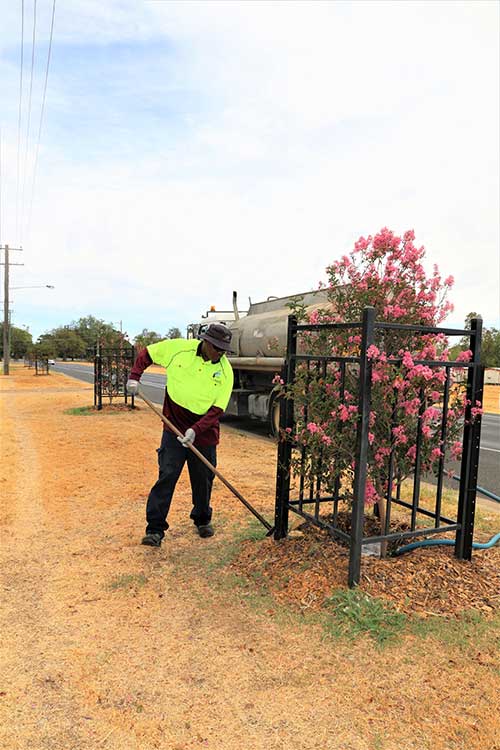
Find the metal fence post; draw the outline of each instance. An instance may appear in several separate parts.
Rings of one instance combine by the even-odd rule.
[[[131,366],[130,370],[132,369],[135,362],[136,357],[138,350],[136,352],[136,348],[132,345],[131,358]],[[135,397],[132,393],[131,398],[131,405],[134,410],[135,407]],[[127,375],[127,381],[130,376],[130,371],[129,371]],[[126,382],[125,384],[125,391],[126,389]]]
[[[133,345],[130,351],[130,366],[128,369],[124,369],[123,374],[123,385],[124,391],[125,403],[128,404],[129,395],[127,391],[127,383],[130,376],[130,372],[134,364],[135,360],[135,348]],[[135,398],[133,394],[130,396],[131,402],[131,408],[134,409],[135,407]]]
[[[96,351],[96,368],[97,376],[96,380],[97,386],[97,409],[102,411],[102,360],[99,342],[98,341]]]
[[[288,530],[290,480],[292,447],[290,434],[285,437],[281,435],[279,439],[278,449],[275,512],[275,524],[274,539],[278,540],[287,536]],[[286,365],[283,369],[285,384],[287,390],[293,385],[295,377],[295,358],[297,347],[297,317],[290,315],[288,319]],[[292,399],[286,397],[280,400],[280,430],[284,431],[289,427],[293,432],[294,424],[294,405]]]
[[[94,407],[98,406],[97,405],[97,348],[98,347],[94,346],[93,351],[94,376]]]
[[[371,402],[371,361],[367,355],[368,349],[373,342],[375,317],[375,308],[368,307],[363,310],[362,325],[362,337],[360,355],[358,410],[358,419],[355,460],[355,471],[351,520],[350,552],[348,578],[348,584],[351,588],[357,585],[360,579],[361,557],[365,503],[365,488],[367,475],[369,418]]]
[[[457,522],[461,524],[461,528],[457,532],[455,540],[455,556],[460,559],[470,560],[472,556],[472,547],[479,459],[481,422],[480,416],[473,420],[471,411],[476,405],[476,401],[482,402],[484,370],[480,363],[482,332],[482,318],[473,318],[471,322],[470,348],[472,352],[471,365],[468,369],[467,392],[467,403],[464,418],[464,427]]]

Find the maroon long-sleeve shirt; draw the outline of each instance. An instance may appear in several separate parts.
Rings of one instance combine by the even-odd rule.
[[[171,400],[166,387],[163,406],[163,414],[184,434],[187,429],[191,428],[195,431],[196,437],[194,443],[195,447],[204,447],[219,444],[219,420],[224,411],[218,407],[213,406],[205,414],[201,416],[190,411]],[[139,381],[145,369],[154,363],[145,347],[137,356],[130,374],[130,379]],[[165,424],[163,429],[169,429]],[[198,348],[198,355],[202,356]]]

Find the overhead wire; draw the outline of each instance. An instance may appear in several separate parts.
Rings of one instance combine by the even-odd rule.
[[[34,68],[35,52],[36,32],[37,0],[34,0],[33,7],[33,23],[32,46],[31,71],[30,78],[30,84],[28,106],[26,138],[26,145],[24,161],[23,182],[21,209],[21,243],[22,243],[24,224],[24,219],[25,193],[28,155],[29,143],[29,139],[31,120],[32,96],[33,80]]]
[[[42,102],[37,142],[35,152],[32,185],[26,234],[29,238],[31,227],[32,212],[34,199],[38,160],[45,106],[47,88],[52,46],[56,4],[56,0],[53,0],[52,15],[47,60]]]
[[[16,188],[16,223],[15,227],[16,233],[16,241],[19,240],[19,201],[20,179],[20,161],[21,139],[22,108],[23,86],[23,69],[24,47],[24,0],[22,0],[21,7],[21,45],[20,68],[19,99],[18,126],[17,151],[17,165]]]

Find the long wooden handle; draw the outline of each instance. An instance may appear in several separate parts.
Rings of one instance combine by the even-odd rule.
[[[184,447],[187,447],[215,474],[224,484],[268,530],[271,534],[275,529],[259,513],[256,509],[251,506],[248,502],[218,470],[218,469],[209,462],[206,458],[193,444]],[[167,427],[179,437],[184,438],[183,433],[158,409],[139,389],[139,395],[152,410],[157,414]]]

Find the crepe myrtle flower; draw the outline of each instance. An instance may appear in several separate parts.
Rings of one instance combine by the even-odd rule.
[[[309,334],[299,333],[303,353],[338,358],[316,372],[304,362],[297,362],[294,382],[287,384],[287,394],[293,399],[295,420],[293,434],[284,432],[283,439],[294,439],[298,448],[306,448],[308,459],[306,465],[297,450],[296,471],[309,471],[311,480],[320,465],[325,486],[333,488],[340,479],[347,495],[352,494],[359,417],[358,410],[360,335],[345,325],[338,328],[321,324],[360,322],[365,307],[375,307],[376,321],[437,328],[454,306],[446,298],[453,284],[453,276],[442,277],[436,264],[428,273],[424,265],[425,249],[417,243],[413,228],[399,234],[384,226],[378,233],[360,237],[351,251],[340,255],[326,268],[328,303],[308,316],[304,308],[297,317],[318,327]],[[457,459],[463,450],[460,440],[465,410],[470,410],[472,420],[480,417],[482,405],[467,403],[464,385],[454,383],[446,402],[444,396],[448,370],[437,363],[449,361],[448,340],[442,333],[401,332],[389,328],[366,349],[371,365],[371,400],[369,422],[367,477],[365,491],[367,504],[383,499],[389,471],[403,479],[413,473],[416,454],[415,436],[420,428],[423,439],[419,445],[419,463],[423,472],[436,472],[445,455]],[[461,369],[471,361],[472,353],[468,350],[456,357]],[[441,444],[441,423],[444,415],[447,420],[446,438]],[[272,382],[284,391],[283,379],[277,374]]]

